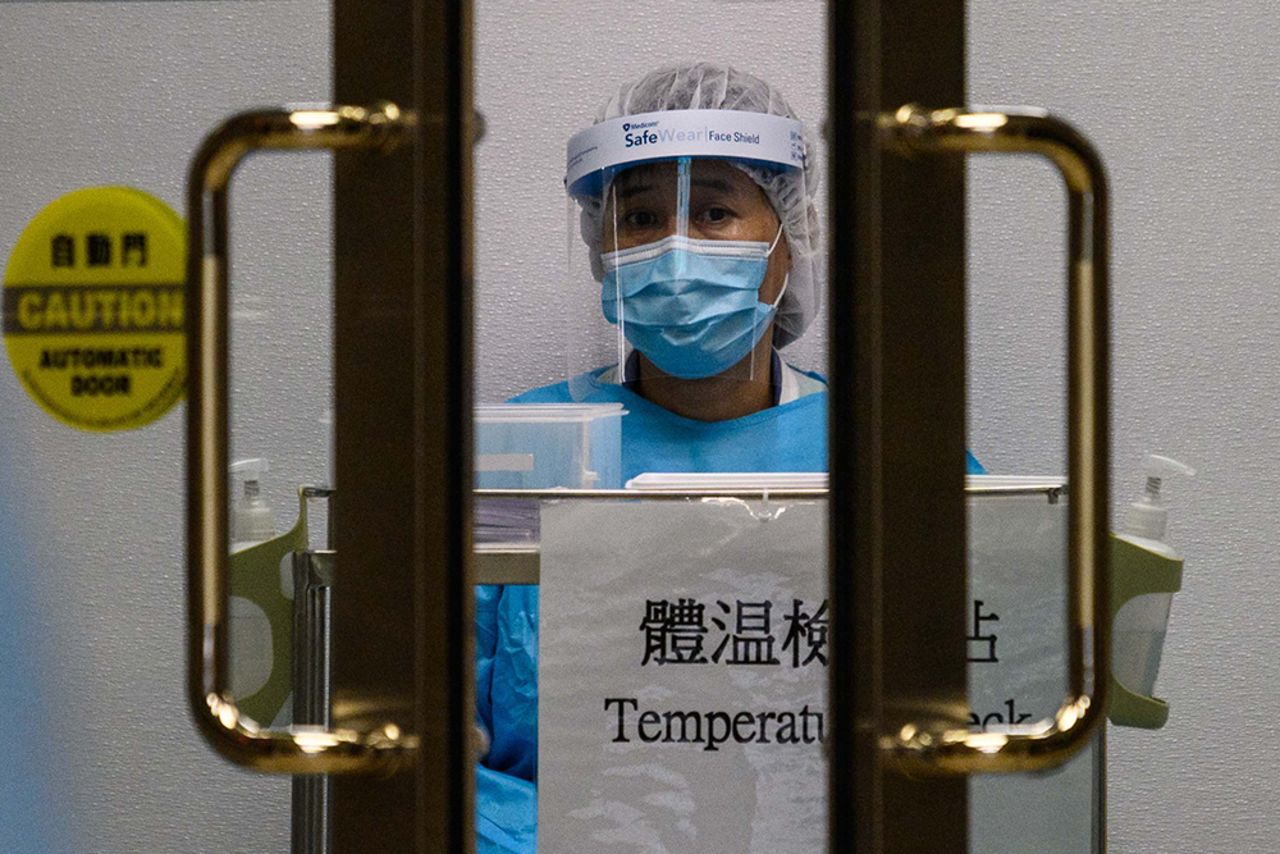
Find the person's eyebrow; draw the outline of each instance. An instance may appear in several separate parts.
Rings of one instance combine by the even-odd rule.
[[[722,179],[710,178],[697,178],[692,180],[692,186],[715,190],[726,193],[733,194],[738,190],[729,182]]]
[[[643,183],[638,183],[619,187],[615,186],[614,191],[618,199],[626,199],[639,194],[652,191],[656,188],[651,184]]]
[[[732,194],[739,192],[739,188],[726,180],[715,178],[696,178],[691,181],[691,186]],[[617,198],[624,200],[643,193],[654,191],[655,185],[648,183],[635,183],[623,186],[615,186],[614,190]]]

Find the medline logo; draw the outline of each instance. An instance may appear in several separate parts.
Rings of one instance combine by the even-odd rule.
[[[661,143],[682,142],[705,142],[759,145],[761,140],[760,133],[744,133],[740,131],[727,132],[708,127],[694,130],[688,130],[665,128],[655,129],[657,122],[635,123],[624,123],[624,148],[630,148]]]

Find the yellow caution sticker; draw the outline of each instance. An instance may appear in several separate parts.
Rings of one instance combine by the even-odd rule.
[[[186,374],[184,326],[185,229],[182,219],[163,202],[141,191],[124,187],[101,187],[76,190],[45,206],[20,235],[6,268],[3,291],[3,335],[11,365],[32,399],[50,415],[70,426],[89,431],[116,431],[144,426],[167,412],[185,394]]]

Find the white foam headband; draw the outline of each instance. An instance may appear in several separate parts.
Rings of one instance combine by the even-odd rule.
[[[671,110],[629,115],[606,120],[574,135],[568,143],[565,185],[571,196],[600,195],[605,178],[624,168],[640,163],[686,157],[728,158],[757,163],[776,169],[804,168],[803,124],[798,120],[755,112],[734,110]]]

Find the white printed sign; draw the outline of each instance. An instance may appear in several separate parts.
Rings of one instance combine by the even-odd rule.
[[[967,513],[968,530],[969,602],[966,649],[969,671],[970,724],[977,729],[1000,732],[1003,727],[1032,724],[1057,712],[1067,692],[1065,657],[1068,642],[1065,617],[1066,590],[1067,498],[1061,495],[1051,501],[1044,491],[1025,494],[989,494],[969,497]]]
[[[539,806],[539,849],[547,852],[813,852],[825,845],[825,775],[822,742],[828,735],[825,716],[827,613],[825,598],[825,502],[716,501],[562,502],[544,506],[542,520]]]
[[[824,740],[830,737],[826,716],[826,503],[724,500],[551,501],[542,511],[539,797],[539,849],[548,852],[810,852],[824,850],[826,827]],[[1066,499],[1043,489],[1022,494],[971,494],[969,501],[969,628],[967,640],[972,727],[992,731],[1036,721],[1055,712],[1065,694]],[[977,777],[971,786],[971,847],[989,853],[1089,851],[1094,767],[1087,753],[1059,774]]]

